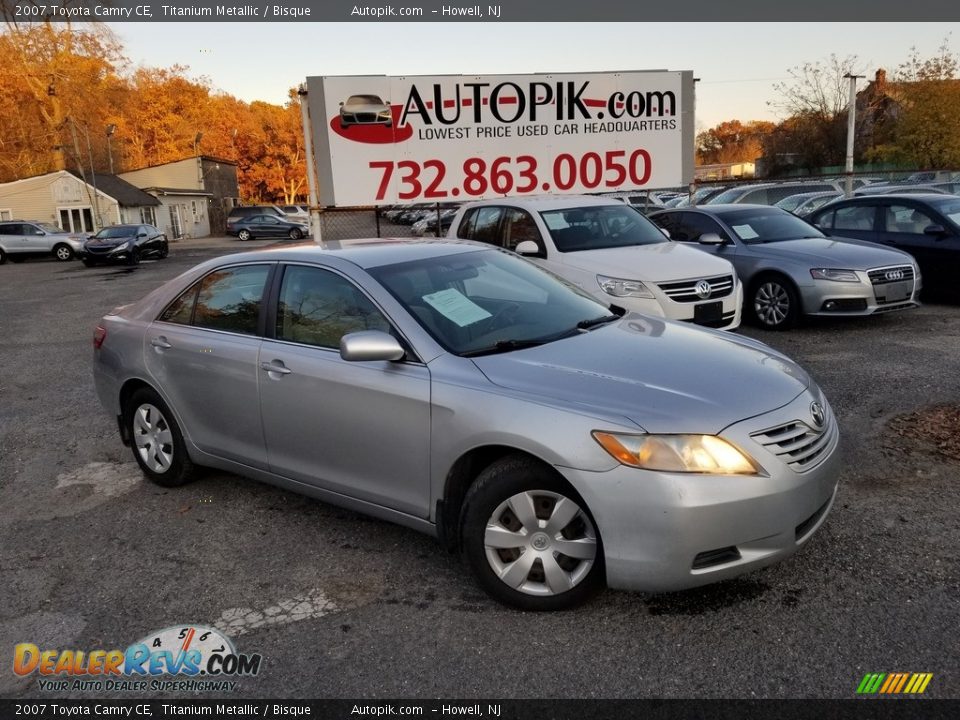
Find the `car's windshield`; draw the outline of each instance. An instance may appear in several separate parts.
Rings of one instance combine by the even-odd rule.
[[[932,201],[930,204],[938,210],[942,214],[948,218],[954,225],[960,228],[960,199],[954,198]]]
[[[790,212],[794,211],[803,201],[807,199],[806,196],[798,195],[793,195],[785,198],[776,203],[775,206]]]
[[[34,223],[37,227],[48,233],[54,233],[59,234],[65,232],[57,226],[50,223],[42,222],[38,222]]]
[[[353,95],[347,101],[347,105],[366,104],[370,104],[379,105],[384,103],[378,96],[372,95]]]
[[[135,228],[128,226],[115,226],[101,229],[94,237],[98,239],[109,239],[129,237],[135,234]]]
[[[730,188],[714,196],[707,201],[708,204],[722,204],[734,202],[745,193],[749,191],[750,188],[743,186]]]
[[[805,221],[785,211],[771,207],[740,210],[722,214],[722,218],[740,240],[747,244],[764,243],[815,237],[825,237],[822,233]]]
[[[570,252],[670,242],[654,225],[635,209],[626,205],[618,204],[543,211],[541,215],[559,252]]]
[[[456,354],[479,354],[499,352],[548,342],[583,331],[578,326],[589,321],[611,316],[610,310],[589,296],[567,285],[528,262],[503,251],[491,249],[414,261],[374,268],[369,271],[443,347]]]

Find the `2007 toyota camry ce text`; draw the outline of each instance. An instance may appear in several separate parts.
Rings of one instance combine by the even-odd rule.
[[[433,534],[449,549],[463,552],[480,585],[500,601],[527,609],[555,609],[575,604],[599,586],[647,591],[668,591],[706,584],[778,561],[800,548],[822,524],[835,497],[839,461],[837,424],[829,404],[805,372],[785,356],[754,340],[610,308],[507,251],[465,241],[347,241],[320,246],[289,246],[223,257],[201,264],[136,302],[107,314],[94,332],[96,389],[145,475],[163,486],[181,485],[203,465],[251,477]]]

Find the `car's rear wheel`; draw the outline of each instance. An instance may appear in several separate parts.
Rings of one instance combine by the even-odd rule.
[[[511,456],[496,462],[483,471],[470,489],[464,502],[461,527],[463,552],[479,583],[489,594],[502,602],[527,610],[556,610],[579,604],[599,587],[603,579],[603,558],[600,538],[586,505],[573,489],[548,466],[525,456]]]
[[[298,240],[303,237],[303,233],[298,229],[294,228],[289,231],[289,235],[290,239],[294,240]]]
[[[60,261],[67,261],[72,260],[74,256],[74,252],[70,246],[63,243],[58,243],[53,249],[53,254],[56,259]]]
[[[5,251],[1,249],[0,250],[0,265],[1,265],[5,264],[7,259],[7,255]]]
[[[164,487],[172,487],[182,485],[194,479],[196,474],[196,467],[188,456],[182,434],[170,410],[156,392],[148,388],[142,388],[134,393],[127,405],[125,419],[130,438],[134,456],[143,473],[153,482]]]
[[[772,275],[767,275],[755,282],[750,293],[750,306],[753,318],[761,327],[771,330],[787,330],[796,324],[799,314],[799,301],[798,296],[791,283],[780,276]]]
[[[159,259],[164,259],[168,257],[169,253],[169,248],[168,244],[165,240],[161,246],[158,255]]]
[[[241,241],[246,241],[250,240],[252,236],[249,230],[243,229],[238,232],[238,239]]]

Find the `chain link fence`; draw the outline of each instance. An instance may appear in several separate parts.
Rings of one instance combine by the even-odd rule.
[[[401,208],[382,208],[360,207],[326,208],[321,211],[321,224],[322,240],[327,241],[362,238],[417,237],[429,237],[446,236],[449,225],[449,219],[455,209],[449,206],[408,206]],[[439,233],[437,222],[440,218]]]

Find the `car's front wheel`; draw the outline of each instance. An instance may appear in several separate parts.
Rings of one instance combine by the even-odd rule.
[[[600,538],[586,505],[573,489],[548,466],[525,456],[510,456],[494,463],[483,471],[470,489],[464,502],[461,527],[463,552],[479,583],[489,594],[502,602],[527,610],[556,610],[573,606],[581,602],[600,586],[603,580],[603,558]]]
[[[182,434],[170,410],[156,392],[146,387],[134,392],[127,405],[125,419],[135,459],[143,472],[154,483],[166,487],[179,486],[193,480],[196,474],[196,467],[188,456]]]
[[[60,243],[53,248],[53,254],[56,259],[60,261],[68,261],[74,258],[74,252],[70,246],[66,244]]]
[[[290,239],[295,240],[299,240],[303,237],[303,233],[298,229],[294,228],[289,231],[289,235]]]
[[[161,245],[158,254],[158,259],[164,259],[168,257],[169,253],[169,245],[165,240]]]
[[[0,265],[1,265],[5,264],[7,259],[7,255],[5,251],[2,249],[0,249]]]
[[[250,240],[252,236],[249,230],[243,229],[238,232],[238,239],[241,241],[246,241]]]
[[[771,330],[787,330],[796,324],[799,314],[799,300],[796,292],[790,282],[778,276],[767,276],[760,279],[754,284],[750,297],[752,316],[761,327]]]
[[[141,259],[140,252],[139,248],[132,248],[128,256],[127,264],[131,266],[139,265]]]

